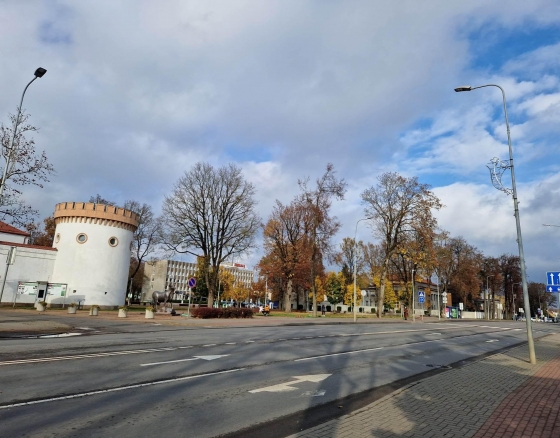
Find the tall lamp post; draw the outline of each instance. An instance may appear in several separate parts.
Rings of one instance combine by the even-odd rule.
[[[26,86],[23,91],[15,120],[13,126],[13,130],[12,135],[7,153],[5,160],[5,164],[1,181],[0,182],[0,205],[4,204],[3,203],[3,194],[6,183],[6,179],[10,168],[14,165],[15,161],[13,154],[13,147],[16,135],[17,135],[17,130],[20,120],[21,113],[23,100],[28,87],[38,78],[40,78],[48,71],[45,69],[40,67],[36,69],[34,74],[35,76]]]
[[[415,321],[415,293],[414,282],[415,268],[413,267],[411,272],[412,274],[412,317],[414,323]]]
[[[489,290],[489,278],[494,277],[494,275],[489,275],[491,276],[487,276],[485,299],[485,311],[486,319],[489,320],[490,320],[490,309]]]
[[[357,236],[357,230],[359,222],[366,220],[372,219],[372,217],[368,217],[366,218],[359,219],[356,223],[354,240],[353,269],[354,290],[353,291],[353,315],[354,323],[358,322],[357,321],[357,305],[356,307],[357,301],[356,285],[357,267],[357,244],[356,240]]]
[[[536,359],[531,322],[528,290],[523,245],[519,211],[513,160],[513,155],[506,101],[505,91],[501,86],[494,84],[488,84],[475,87],[467,86],[463,86],[455,88],[455,92],[471,91],[475,89],[487,87],[494,87],[499,88],[502,94],[505,120],[506,124],[509,153],[509,168],[511,169],[512,187],[511,191],[514,205],[514,214],[516,222],[518,247],[520,263],[524,301],[524,305],[529,353],[530,364],[536,364]]]

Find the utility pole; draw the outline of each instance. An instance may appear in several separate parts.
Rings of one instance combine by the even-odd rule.
[[[414,282],[414,278],[415,270],[413,266],[412,271],[412,312],[413,322],[415,322],[415,295]]]

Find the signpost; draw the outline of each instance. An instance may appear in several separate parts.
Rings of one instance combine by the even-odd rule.
[[[551,272],[546,272],[547,281],[547,285],[545,290],[550,293],[557,292],[557,315],[560,314],[560,272]]]
[[[423,290],[419,290],[418,293],[418,300],[421,305],[422,303],[422,312],[421,319],[423,322],[424,306],[425,297],[425,293]]]
[[[192,287],[193,289],[196,285],[196,279],[193,277],[192,277],[188,280],[189,292],[188,313],[188,316],[186,317],[190,317],[191,298],[192,294]]]

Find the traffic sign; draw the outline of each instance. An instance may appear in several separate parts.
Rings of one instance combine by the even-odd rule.
[[[425,297],[425,292],[423,291],[418,291],[418,299],[419,303],[424,303]]]
[[[552,285],[547,285],[546,287],[546,291],[549,292],[560,292],[560,285],[550,286]]]
[[[555,271],[557,272],[547,272],[546,274],[547,282],[547,286],[549,285],[551,286],[560,285],[560,272]],[[547,289],[548,291],[548,286]]]
[[[192,277],[188,280],[188,284],[189,288],[194,288],[196,285],[196,279],[193,277]]]

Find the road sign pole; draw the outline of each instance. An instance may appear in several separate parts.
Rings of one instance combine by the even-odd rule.
[[[192,288],[189,287],[189,295],[188,308],[188,312],[187,317],[190,317],[191,300],[192,292]]]

